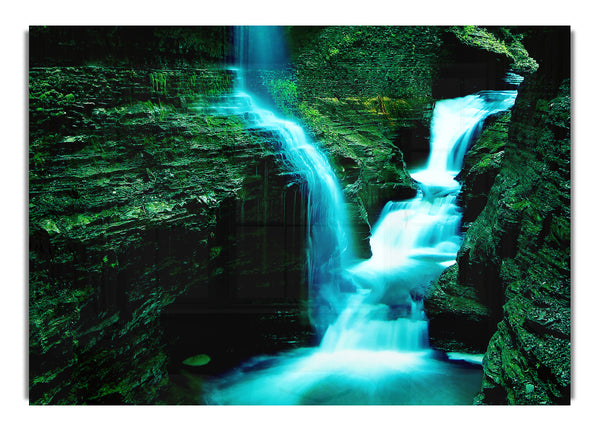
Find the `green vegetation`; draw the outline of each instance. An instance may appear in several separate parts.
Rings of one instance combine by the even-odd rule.
[[[29,205],[31,245],[30,264],[30,399],[32,404],[156,403],[167,389],[165,342],[159,322],[160,312],[193,285],[199,290],[213,289],[230,271],[230,240],[217,233],[216,225],[224,215],[218,207],[236,195],[244,196],[245,218],[262,223],[264,215],[280,217],[278,206],[284,189],[301,199],[293,178],[281,174],[272,151],[274,138],[245,132],[243,119],[224,115],[207,116],[202,109],[214,103],[213,98],[231,90],[232,74],[228,71],[210,69],[162,69],[138,70],[98,67],[33,68],[30,72],[30,200]],[[283,260],[305,258],[302,252],[289,251],[285,255],[270,253],[269,279],[282,273]],[[255,175],[262,183],[268,178],[270,194],[267,200],[261,189],[245,187],[245,181]],[[299,284],[302,278],[300,263],[284,265],[294,269]],[[304,235],[300,227],[294,238],[300,248]],[[247,265],[253,267],[254,252]],[[86,295],[69,296],[81,291]]]
[[[381,97],[409,99],[431,96],[431,84],[437,71],[437,60],[441,43],[441,29],[434,27],[343,26],[326,27],[319,31],[315,30],[306,37],[304,43],[294,48],[292,55],[296,67],[298,95],[301,101],[316,97]]]
[[[153,91],[163,95],[167,95],[167,74],[164,72],[151,72],[150,75],[151,83]]]
[[[506,28],[486,28],[470,25],[472,26],[451,27],[450,30],[462,43],[506,56],[512,60],[513,64],[513,69],[518,73],[531,73],[538,69],[538,64],[534,59],[530,57],[522,42],[523,38],[523,34],[516,32],[512,32]]]
[[[297,87],[295,79],[290,76],[282,73],[281,76],[273,76],[269,78],[265,77],[263,79],[263,84],[275,102],[280,111],[285,115],[292,117],[296,116],[298,111],[298,98]]]
[[[204,354],[201,354],[188,358],[181,362],[185,365],[187,365],[196,367],[206,365],[209,361],[210,363],[210,358],[208,355]]]

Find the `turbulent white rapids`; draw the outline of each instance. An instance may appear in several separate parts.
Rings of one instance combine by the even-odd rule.
[[[459,173],[466,150],[480,132],[485,118],[492,114],[507,110],[514,104],[517,91],[488,91],[460,98],[438,101],[435,106],[431,128],[431,152],[425,168],[411,174],[419,183],[419,192],[415,198],[404,202],[387,202],[369,240],[373,257],[346,270],[359,292],[347,300],[347,306],[335,323],[329,327],[321,346],[328,350],[355,348],[408,351],[428,348],[428,327],[420,299],[427,285],[447,267],[453,264],[461,244],[460,227],[462,210],[455,204],[460,185],[454,178]]]
[[[300,126],[257,104],[256,98],[248,93],[242,81],[237,93],[219,108],[223,113],[243,115],[251,126],[271,130],[281,137],[281,155],[293,170],[306,180],[310,229],[308,238],[309,282],[312,316],[316,325],[326,325],[320,347],[299,349],[276,356],[255,358],[235,371],[208,384],[202,401],[213,404],[469,404],[480,382],[479,370],[465,365],[465,360],[451,361],[428,348],[428,323],[422,307],[422,296],[426,286],[454,261],[461,242],[460,228],[461,212],[455,201],[460,187],[454,178],[459,172],[465,152],[481,130],[483,122],[489,115],[510,109],[516,98],[517,91],[488,91],[460,98],[436,102],[432,121],[430,157],[425,168],[410,174],[419,184],[419,192],[414,199],[386,204],[369,240],[373,257],[358,263],[353,259],[346,233],[351,227],[346,223],[343,197],[331,166],[315,144],[309,141]]]

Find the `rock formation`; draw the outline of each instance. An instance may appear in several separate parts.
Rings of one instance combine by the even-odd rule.
[[[167,366],[177,358],[166,357],[167,340],[160,318],[169,319],[166,307],[179,298],[180,309],[195,303],[216,307],[277,302],[266,309],[249,313],[257,318],[290,314],[298,318],[304,283],[305,204],[299,179],[282,171],[282,165],[274,150],[277,137],[241,129],[241,119],[207,113],[205,108],[230,90],[231,72],[190,68],[183,70],[130,70],[106,67],[52,67],[31,69],[30,74],[30,372],[30,400],[35,403],[153,403],[167,383]],[[242,352],[229,352],[233,358],[251,354],[243,350],[254,342],[259,351],[277,347],[274,325],[267,331],[258,331],[243,342]],[[251,331],[234,331],[225,324],[220,333],[234,346]],[[194,336],[210,351],[212,324]],[[298,340],[298,324],[280,336]]]
[[[433,343],[441,348],[485,349],[484,378],[477,404],[543,404],[570,403],[571,314],[570,309],[570,120],[569,35],[567,27],[537,32],[528,43],[530,51],[540,63],[539,71],[525,77],[512,113],[503,115],[487,128],[468,156],[461,176],[463,180],[462,199],[465,205],[465,238],[455,266],[447,270],[429,292],[426,307],[430,318]],[[552,54],[542,51],[554,46]]]

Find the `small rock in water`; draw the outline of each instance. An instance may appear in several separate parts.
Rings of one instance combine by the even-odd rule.
[[[193,356],[188,358],[181,362],[185,365],[194,366],[202,366],[206,364],[210,361],[210,357],[208,355],[204,354],[198,354],[200,355]]]

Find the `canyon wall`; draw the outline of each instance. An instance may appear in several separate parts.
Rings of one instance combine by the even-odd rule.
[[[209,107],[231,91],[231,72],[213,69],[142,69],[82,66],[35,68],[30,69],[29,278],[30,402],[35,403],[155,403],[168,384],[167,369],[186,359],[174,353],[191,338],[180,340],[169,329],[192,311],[209,322],[206,326],[184,328],[196,342],[180,353],[224,351],[222,344],[227,343],[231,360],[293,343],[310,334],[301,315],[299,302],[305,297],[304,276],[306,226],[305,203],[302,180],[285,171],[276,150],[278,137],[242,128],[242,119],[211,114]],[[219,324],[219,313],[237,315],[230,323]]]
[[[484,359],[484,377],[477,404],[568,404],[570,400],[571,364],[570,181],[570,37],[568,28],[540,29],[529,36],[528,49],[540,64],[538,71],[526,76],[512,112],[501,116],[492,122],[468,155],[461,177],[463,181],[461,196],[465,207],[465,238],[455,266],[448,269],[428,293],[426,308],[431,321],[431,335],[434,346],[446,349],[455,348],[486,352]]]

